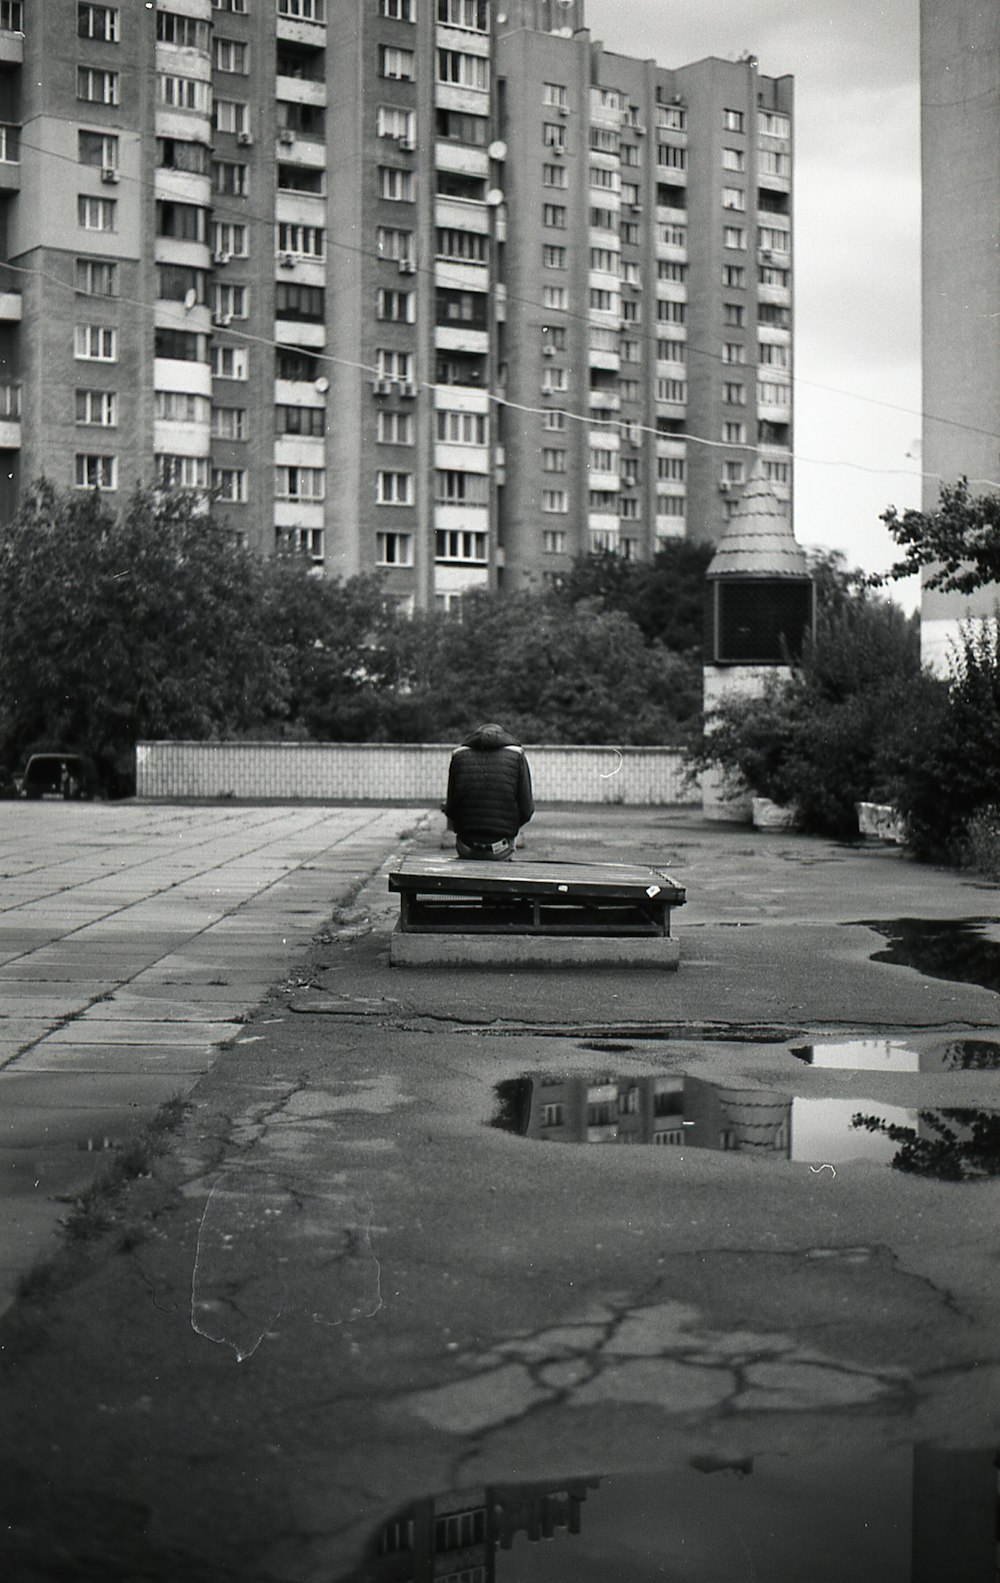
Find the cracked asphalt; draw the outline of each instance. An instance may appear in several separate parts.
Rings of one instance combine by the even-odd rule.
[[[459,1576],[582,1578],[754,1576],[990,1582],[994,1557],[995,1452],[1000,1445],[997,1180],[944,1181],[896,1170],[842,1121],[855,1110],[914,1118],[957,1106],[989,1116],[1000,1107],[1000,1022],[993,957],[1000,952],[1000,892],[974,877],[915,866],[900,851],[708,825],[692,810],[543,810],[530,828],[526,856],[656,861],[688,887],[678,973],[390,969],[387,942],[398,904],[377,872],[343,913],[312,934],[187,1085],[188,1110],[164,1153],[108,1207],[108,1223],[88,1241],[70,1243],[1,1321],[0,1562],[10,1578],[221,1579],[264,1583]],[[531,1076],[536,1098],[577,1091],[683,1095],[689,1132],[668,1148],[560,1146],[532,1120],[527,1137],[502,1127],[501,1085]],[[583,1536],[529,1544],[529,1522],[485,1560],[470,1538],[446,1560],[406,1548],[418,1512],[491,1511],[584,1480]],[[976,921],[976,983],[942,951],[917,967],[873,959],[897,920]],[[607,1492],[643,1489],[646,1504],[628,1539],[598,1541]],[[440,820],[394,810],[416,847],[440,845]],[[713,1094],[736,1145],[721,1149],[703,1116]],[[184,963],[174,962],[173,993],[186,996]],[[671,1551],[685,1519],[691,1531],[683,1556]],[[956,1061],[974,1040],[980,1065]]]

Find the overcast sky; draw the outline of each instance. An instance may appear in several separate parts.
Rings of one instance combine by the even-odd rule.
[[[920,505],[919,454],[920,417],[919,220],[919,0],[586,0],[587,26],[611,50],[676,66],[711,55],[734,59],[747,50],[758,57],[761,75],[795,77],[795,213],[796,388],[795,392],[796,534],[801,544],[843,549],[851,564],[883,571],[893,558],[893,544],[878,517],[887,504]],[[893,595],[912,609],[918,591],[908,583]]]

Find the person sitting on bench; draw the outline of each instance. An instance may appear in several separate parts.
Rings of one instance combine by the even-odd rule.
[[[530,769],[523,748],[498,723],[485,723],[472,732],[452,755],[449,767],[447,797],[442,809],[455,833],[458,857],[483,860],[507,860],[513,856],[518,829],[531,819],[534,809]]]

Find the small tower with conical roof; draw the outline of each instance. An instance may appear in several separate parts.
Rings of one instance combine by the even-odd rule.
[[[814,622],[814,587],[805,555],[794,536],[786,503],[779,499],[757,460],[706,572],[708,591],[707,639],[704,668],[704,706],[707,717],[725,696],[760,693],[767,679],[799,657]],[[723,788],[721,772],[707,771],[702,780],[703,810],[707,818],[744,821],[749,818],[751,789],[736,797]]]

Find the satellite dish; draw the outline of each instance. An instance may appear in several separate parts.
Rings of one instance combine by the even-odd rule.
[[[487,204],[492,207],[499,207],[504,201],[504,196],[503,191],[497,188],[492,188],[487,194]]]
[[[186,293],[184,297],[184,306],[186,310],[192,310],[197,303],[197,293],[195,289],[191,288]]]
[[[328,377],[324,376],[319,376],[314,383],[314,387],[320,394],[326,394],[330,387],[330,381]]]
[[[496,161],[502,161],[506,159],[507,153],[507,146],[505,142],[498,140],[490,144],[487,150],[489,158]]]

